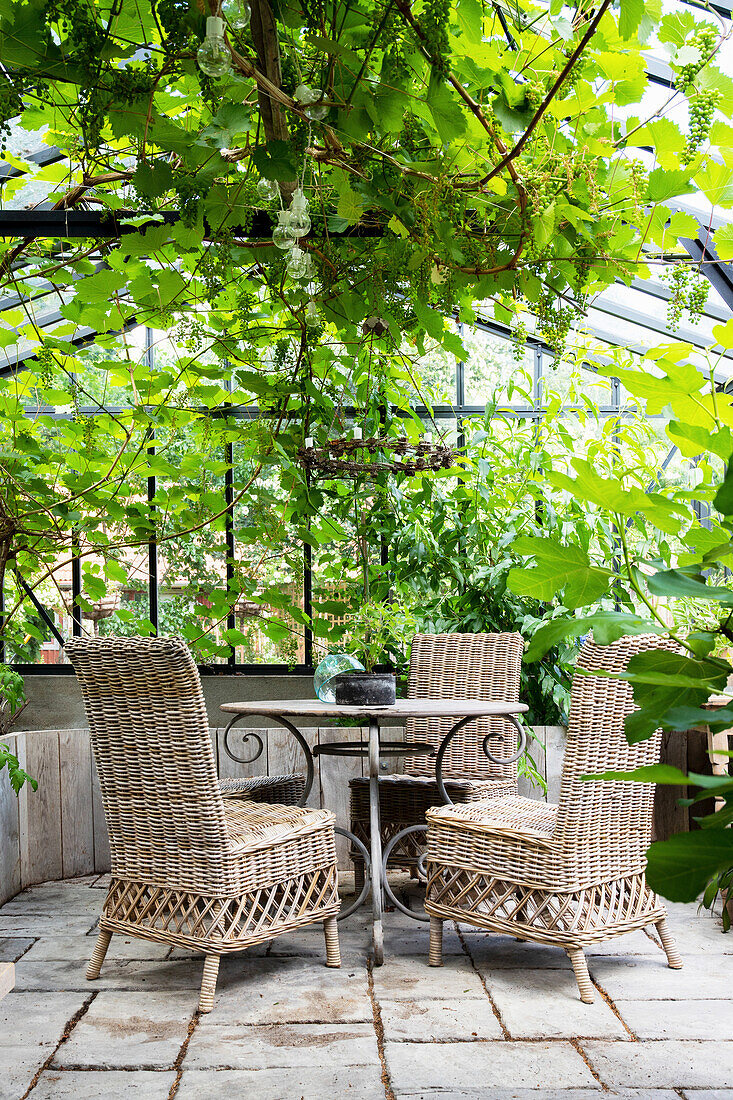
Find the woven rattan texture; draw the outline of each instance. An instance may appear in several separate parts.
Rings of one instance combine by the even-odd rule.
[[[279,776],[259,776],[247,778],[230,778],[220,779],[219,784],[221,792],[225,798],[244,798],[255,802],[278,803],[285,805],[298,805],[305,788],[305,777],[296,773]]]
[[[615,770],[624,771],[659,760],[660,734],[630,747],[624,733],[624,718],[635,708],[630,684],[593,673],[622,674],[633,655],[654,648],[675,648],[669,640],[650,635],[623,639],[607,647],[588,641],[582,646],[572,690],[570,718],[558,807],[516,797],[428,810],[428,913],[437,918],[452,918],[533,940],[575,948],[664,919],[664,909],[644,881],[645,853],[651,838],[653,784],[580,780],[583,775]],[[571,956],[584,1000],[592,996],[582,953]]]
[[[333,813],[221,796],[199,675],[185,644],[177,639],[99,638],[70,640],[66,648],[81,684],[110,841],[112,884],[105,903],[99,940],[88,969],[88,978],[97,978],[112,932],[123,932],[201,950],[207,955],[199,1008],[208,1012],[213,1004],[219,954],[240,949],[317,919],[328,925],[327,956],[330,965],[339,965],[335,915],[339,908]]]
[[[523,641],[518,633],[417,635],[413,640],[408,685],[409,698],[448,698],[518,702]],[[483,752],[482,742],[487,733],[497,732],[502,736],[491,738],[491,754],[500,757],[515,753],[517,741],[514,727],[502,719],[485,718],[470,723],[456,735],[444,758],[443,774],[448,795],[457,803],[516,795],[517,764],[493,765]],[[410,756],[405,763],[409,774],[380,777],[379,790],[383,845],[406,826],[424,823],[427,809],[443,804],[434,775],[434,757]],[[369,779],[358,777],[350,782],[351,831],[366,844],[369,839]],[[456,721],[450,718],[407,719],[405,738],[428,741],[437,747]],[[390,854],[389,865],[414,869],[422,849],[421,839],[413,834],[397,844]],[[351,854],[356,864],[360,859],[355,848]]]

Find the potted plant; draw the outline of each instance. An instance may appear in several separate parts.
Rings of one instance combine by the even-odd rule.
[[[337,674],[333,680],[336,702],[347,705],[392,705],[396,698],[396,681],[394,672],[375,669],[382,657],[388,656],[393,647],[409,640],[415,629],[415,618],[411,611],[401,604],[394,602],[369,601],[363,604],[354,616],[351,626],[349,648],[350,654],[362,663],[364,670],[351,670]]]

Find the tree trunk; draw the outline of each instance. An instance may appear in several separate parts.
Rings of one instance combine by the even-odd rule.
[[[258,67],[278,88],[282,88],[282,74],[280,58],[280,48],[276,22],[269,0],[251,0],[251,17],[250,28],[258,59]],[[258,89],[258,101],[267,140],[289,141],[289,134],[286,116],[282,106],[276,102],[262,89]],[[289,207],[296,182],[279,182],[284,204]]]

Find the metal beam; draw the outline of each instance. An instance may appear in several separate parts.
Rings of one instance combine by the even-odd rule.
[[[64,159],[66,155],[56,146],[42,148],[22,159],[39,167],[44,167]],[[25,176],[26,172],[3,161],[0,165],[0,183]]]

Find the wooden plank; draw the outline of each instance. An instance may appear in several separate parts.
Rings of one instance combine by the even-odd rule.
[[[688,809],[679,805],[679,800],[687,795],[686,788],[682,786],[664,786],[660,785],[656,787],[654,801],[653,840],[664,840],[676,833],[689,831]],[[687,733],[674,731],[662,733],[661,762],[678,768],[685,772],[687,768]]]
[[[708,755],[711,763],[712,774],[716,776],[728,776],[730,772],[731,758],[727,755],[729,748],[729,740],[733,734],[733,728],[713,733],[706,727]],[[723,798],[715,798],[715,805],[716,811],[722,809],[725,803]]]
[[[8,993],[12,991],[15,985],[15,968],[13,963],[0,963],[0,1000],[2,1000]]]
[[[547,784],[547,801],[553,805],[559,802],[567,733],[565,727],[558,725],[544,726],[545,762],[545,776]]]
[[[336,816],[336,825],[348,829],[350,825],[350,800],[349,781],[363,774],[364,761],[362,757],[324,756],[319,758],[320,764],[320,805],[333,811]],[[339,741],[355,742],[368,737],[368,730],[357,727],[321,727],[318,731],[319,746]],[[336,847],[339,868],[346,870],[352,868],[349,852],[349,840],[340,836],[336,836]]]
[[[712,764],[708,752],[708,740],[707,727],[700,727],[687,732],[687,749],[686,768],[688,772],[706,775],[713,774]],[[684,809],[687,817],[687,832],[699,827],[693,819],[715,813],[715,800],[711,797]]]
[[[62,862],[64,878],[94,872],[94,828],[92,802],[91,751],[89,732],[85,729],[59,730]]]
[[[61,835],[61,817],[59,735],[58,730],[41,730],[26,733],[20,762],[26,771],[38,781],[38,790],[34,792],[27,783],[21,791],[19,802],[20,825],[21,883],[23,887],[34,883],[63,878]]]
[[[216,751],[218,771],[220,778],[249,778],[270,773],[268,766],[268,730],[264,728],[249,728],[240,725],[232,730],[229,741],[233,751],[239,756],[250,759],[249,763],[243,763],[232,759],[224,748],[225,727],[216,728]],[[257,759],[251,760],[258,748],[258,744],[254,737],[250,737],[248,742],[243,739],[251,734],[259,736],[263,742],[263,751]]]
[[[306,775],[306,762],[299,744],[290,732],[282,726],[269,727],[267,738],[267,775],[299,774]],[[307,804],[316,808],[320,807],[320,796],[319,759],[314,760],[315,770],[314,781]],[[294,723],[304,737],[311,751],[317,744],[319,729],[313,726],[302,726],[294,719]]]
[[[537,726],[532,728],[533,735],[530,739],[528,745],[528,751],[532,758],[539,773],[546,781],[546,753],[545,746],[546,726]],[[546,802],[547,797],[541,786],[535,785],[529,776],[520,776],[518,780],[518,792],[520,796]]]
[[[93,849],[94,855],[94,871],[100,874],[108,872],[111,866],[111,859],[108,834],[104,813],[97,771],[92,752],[90,764],[92,800]]]
[[[20,856],[20,831],[18,798],[12,788],[6,768],[0,774],[0,905],[20,891],[21,887]],[[18,755],[18,740],[24,738],[24,734],[8,736],[5,741],[13,755]]]

